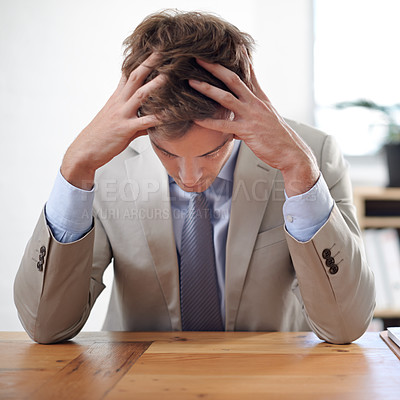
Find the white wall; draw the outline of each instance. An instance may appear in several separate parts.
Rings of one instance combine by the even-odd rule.
[[[312,0],[280,0],[214,1],[204,0],[200,2],[189,0],[180,1],[88,0],[0,0],[0,194],[1,216],[0,247],[1,251],[0,310],[0,330],[21,330],[12,299],[12,285],[24,249],[50,191],[64,152],[69,144],[106,101],[118,82],[122,57],[121,42],[146,15],[162,8],[171,7],[187,10],[201,9],[215,12],[252,35],[258,43],[255,65],[260,83],[278,110],[284,115],[312,124]],[[100,330],[109,294],[109,287],[96,304],[85,330]],[[112,278],[108,269],[106,282]]]

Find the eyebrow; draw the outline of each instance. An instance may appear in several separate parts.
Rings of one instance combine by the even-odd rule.
[[[198,156],[196,157],[203,157],[211,154],[221,149],[229,140],[229,138],[227,138],[222,144],[218,146],[214,149],[208,152]],[[170,156],[179,157],[179,156],[164,149],[157,144],[152,140],[151,139],[152,144],[156,147],[161,151],[166,153],[170,155]]]

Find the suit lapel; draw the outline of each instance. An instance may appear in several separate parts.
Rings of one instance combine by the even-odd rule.
[[[172,330],[181,330],[179,295],[179,271],[170,206],[168,177],[166,171],[153,151],[147,138],[138,138],[130,146],[138,153],[125,161],[128,178],[135,188],[135,195],[138,214],[143,216],[140,220],[153,260],[154,267],[169,311]],[[236,319],[247,271],[259,229],[268,201],[277,171],[258,159],[246,145],[242,143],[235,170],[230,222],[228,231],[226,255],[226,330],[234,330]]]
[[[150,250],[157,275],[169,312],[172,330],[179,330],[181,326],[180,317],[179,288],[179,270],[171,214],[171,208],[169,194],[168,176],[163,166],[153,151],[147,138],[141,138],[132,142],[131,146],[138,154],[125,161],[128,178],[133,183],[137,190],[135,202],[142,227]]]
[[[271,191],[277,170],[269,166],[258,159],[246,145],[242,142],[234,174],[234,183],[232,196],[231,215],[228,232],[226,255],[226,283],[225,287],[226,313],[226,330],[234,330],[239,306],[247,271],[261,223]]]

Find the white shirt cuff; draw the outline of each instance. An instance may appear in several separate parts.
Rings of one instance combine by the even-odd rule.
[[[288,198],[285,192],[286,201],[283,206],[283,213],[285,221],[285,225],[288,232],[297,240],[303,242],[310,240],[325,223],[328,219],[334,204],[334,201],[330,193],[322,174],[321,173],[319,178],[313,187],[308,191],[302,194],[294,196]]]
[[[94,188],[89,191],[84,190],[71,185],[62,175],[59,171],[45,209],[48,222],[59,229],[78,234],[87,232],[92,227],[92,211],[94,196]]]

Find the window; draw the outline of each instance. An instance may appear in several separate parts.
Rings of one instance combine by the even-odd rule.
[[[358,107],[341,110],[335,109],[335,104],[346,101],[354,101],[360,99],[368,99],[385,106],[400,103],[400,33],[399,29],[400,1],[396,0],[314,0],[315,41],[314,48],[315,99],[316,107],[316,124],[320,129],[335,135],[346,155],[360,155],[373,154],[380,148],[386,132],[384,119],[379,111],[372,111]]]

